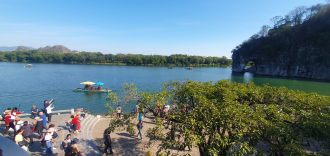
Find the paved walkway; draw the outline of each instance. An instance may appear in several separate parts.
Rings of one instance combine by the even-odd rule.
[[[133,120],[136,134],[132,137],[126,130],[116,131],[113,133],[111,133],[112,145],[113,151],[115,156],[145,156],[149,150],[150,151],[151,151],[153,156],[156,155],[158,148],[161,144],[160,140],[154,144],[149,148],[144,148],[144,146],[148,143],[149,139],[145,136],[148,129],[154,126],[155,126],[153,117],[151,114],[147,114],[147,117],[143,118],[144,124],[144,126],[142,130],[143,140],[136,136],[138,132],[138,131],[135,125],[137,124],[138,120],[136,119]],[[101,120],[96,123],[93,129],[92,133],[93,139],[100,152],[104,152],[103,134],[104,130],[108,127],[111,119],[109,118],[102,118]],[[195,155],[199,155],[199,152],[197,148],[193,148],[191,152],[186,151],[177,153],[179,152],[173,150],[171,151],[171,155],[175,156],[182,155],[190,153],[190,155],[194,156]],[[101,156],[105,156],[110,154],[104,154]]]
[[[56,143],[55,148],[58,148],[54,150],[54,155],[64,156],[64,152],[60,150],[59,146],[62,141],[63,141],[65,137],[64,134],[68,132],[65,131],[67,131],[64,126],[64,123],[70,118],[70,114],[65,114],[57,115],[53,114],[52,119],[53,124],[55,124],[57,130],[58,129],[62,129],[61,131],[57,132],[59,136],[59,137],[56,138]],[[40,141],[38,141],[38,138],[39,136],[37,132],[34,132],[33,135],[34,144],[30,145],[29,144],[28,150],[29,148],[28,153],[33,156],[42,155],[42,151],[45,150],[45,146],[41,146]],[[29,123],[36,122],[35,120],[28,117],[24,118],[21,118],[23,122],[24,121],[29,121]],[[1,122],[1,126],[0,133],[2,134],[4,133],[5,127],[4,121]],[[13,131],[11,132],[9,132],[10,137],[6,137],[13,140],[14,139],[13,136],[14,136]],[[47,128],[49,125],[50,124],[47,124]]]

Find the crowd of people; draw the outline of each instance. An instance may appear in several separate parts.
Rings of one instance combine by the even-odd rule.
[[[4,111],[2,116],[0,117],[4,122],[6,126],[4,131],[3,136],[11,138],[8,133],[11,128],[14,133],[12,138],[16,144],[22,148],[27,151],[29,146],[34,144],[33,132],[38,133],[38,138],[37,138],[41,145],[47,147],[41,152],[47,154],[45,153],[53,154],[55,148],[56,142],[55,140],[58,136],[57,132],[61,130],[56,128],[55,124],[52,124],[52,109],[54,109],[53,101],[52,99],[49,103],[47,99],[44,102],[44,109],[39,110],[35,105],[32,106],[31,111],[31,118],[35,120],[35,122],[29,123],[29,121],[24,121],[18,116],[25,111],[19,112],[18,107],[8,108]],[[77,156],[81,155],[79,150],[77,144],[79,140],[75,138],[71,141],[71,134],[69,134],[59,147],[64,150],[66,156]],[[69,130],[76,135],[79,135],[80,127],[80,120],[79,118],[80,114],[78,111],[76,115],[71,115],[71,119],[67,123]]]
[[[84,89],[87,90],[92,90],[93,91],[98,90],[98,91],[102,90],[102,88],[100,84],[96,89],[93,85],[85,85]]]

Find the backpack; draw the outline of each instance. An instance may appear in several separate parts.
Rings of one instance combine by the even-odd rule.
[[[63,141],[60,146],[60,150],[64,150],[63,143]]]
[[[138,123],[137,126],[138,129],[140,129],[140,123]]]

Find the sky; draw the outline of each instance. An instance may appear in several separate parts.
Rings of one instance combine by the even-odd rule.
[[[271,25],[270,18],[279,15],[283,16],[298,6],[308,6],[327,2],[324,0],[0,0],[0,46],[28,46],[36,48],[57,45],[63,45],[72,50],[118,54],[122,53],[127,54],[162,55],[181,54],[205,56],[231,57],[231,50],[254,34],[260,31],[261,25]]]

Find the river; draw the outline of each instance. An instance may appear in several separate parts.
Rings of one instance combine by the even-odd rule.
[[[107,93],[94,93],[74,92],[72,88],[84,87],[79,83],[84,81],[103,82],[103,88],[108,88],[114,92],[120,94],[122,93],[122,85],[125,83],[134,83],[140,91],[147,91],[149,88],[152,91],[159,91],[163,82],[169,82],[169,80],[177,80],[184,81],[185,78],[196,81],[210,81],[214,82],[224,79],[229,79],[236,82],[245,83],[252,81],[256,84],[261,86],[267,83],[272,86],[285,86],[293,90],[298,90],[308,92],[316,92],[319,94],[329,96],[330,82],[304,79],[297,79],[278,77],[255,76],[251,73],[239,74],[232,74],[231,68],[213,67],[196,67],[195,70],[188,70],[184,67],[177,67],[173,69],[169,69],[165,67],[124,66],[90,65],[54,64],[33,64],[34,68],[24,68],[25,63],[16,63],[0,62],[0,81],[1,85],[0,94],[0,110],[4,110],[8,107],[20,106],[20,110],[24,110],[29,113],[32,105],[36,105],[39,109],[43,108],[43,101],[46,100],[54,99],[55,110],[59,110],[75,108],[85,108],[90,109],[92,114],[101,113],[105,113],[107,109],[103,106],[108,102],[106,101]],[[122,109],[128,112],[134,108],[134,103]]]

